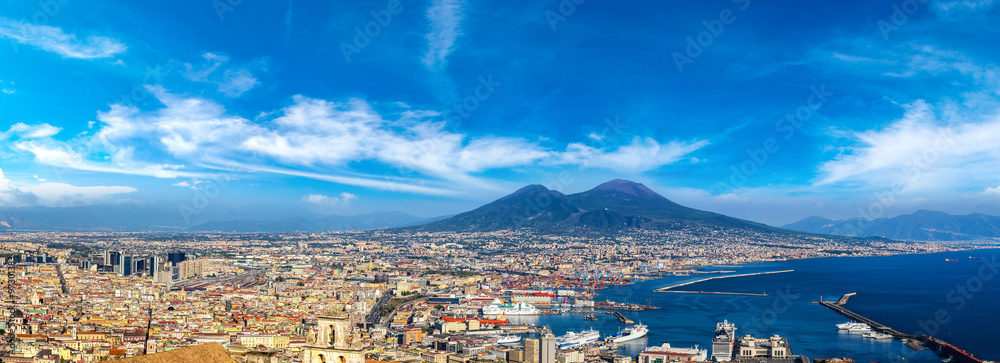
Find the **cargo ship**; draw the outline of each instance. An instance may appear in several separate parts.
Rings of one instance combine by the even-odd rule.
[[[607,338],[607,342],[608,341],[616,343],[620,343],[638,339],[647,335],[648,329],[646,325],[640,323],[624,329],[619,331],[617,335]]]
[[[491,304],[482,308],[482,313],[485,315],[538,315],[540,312],[536,307],[528,303],[515,303],[507,304],[498,299],[494,299]]]
[[[569,332],[560,337],[556,338],[556,344],[560,349],[564,349],[583,344],[585,344],[597,341],[600,337],[600,333],[592,328],[579,333]]]
[[[712,341],[712,359],[718,362],[726,362],[731,361],[733,355],[733,351],[735,343],[735,332],[736,328],[734,324],[728,323],[728,319],[718,323],[715,335]]]

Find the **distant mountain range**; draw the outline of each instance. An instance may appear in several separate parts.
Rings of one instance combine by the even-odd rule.
[[[176,203],[156,202],[110,204],[60,208],[44,207],[0,208],[0,230],[43,231],[88,231],[282,233],[397,228],[401,231],[427,231],[485,232],[511,229],[528,228],[544,233],[611,234],[640,229],[676,229],[699,226],[796,235],[800,233],[855,237],[876,237],[901,240],[940,241],[961,241],[1000,238],[1000,217],[978,214],[960,216],[928,211],[870,221],[855,219],[837,221],[819,217],[810,217],[780,228],[682,206],[660,195],[641,184],[625,180],[612,180],[587,191],[566,195],[539,185],[529,185],[488,204],[459,215],[423,218],[400,212],[383,212],[344,216],[320,214],[303,207],[287,205],[254,205],[242,207],[214,204],[185,215]]]
[[[842,220],[832,220],[817,216],[810,217],[794,223],[783,226],[783,228],[804,232],[834,235],[868,237],[881,237],[898,240],[929,241],[967,241],[1000,238],[1000,217],[982,214],[953,215],[935,211],[920,210],[915,213],[888,218],[869,220],[858,218]]]
[[[586,232],[611,233],[629,229],[676,229],[695,224],[718,227],[726,227],[775,232],[789,232],[770,226],[682,206],[667,199],[641,184],[625,180],[612,180],[585,192],[568,195],[548,189],[541,185],[529,185],[509,195],[471,211],[446,219],[422,225],[403,228],[412,231],[477,231],[484,232],[509,229],[528,228],[546,232]]]
[[[33,207],[11,208],[0,210],[0,230],[43,231],[129,231],[218,232],[241,233],[269,232],[276,233],[337,231],[401,227],[426,223],[448,217],[422,218],[399,212],[379,212],[367,214],[343,216],[319,214],[304,208],[280,205],[255,205],[238,208],[226,205],[212,205],[202,210],[189,211],[187,220],[177,204],[158,202],[141,203],[122,203],[60,208],[48,207]]]

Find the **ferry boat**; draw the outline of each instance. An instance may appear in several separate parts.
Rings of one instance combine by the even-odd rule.
[[[624,329],[619,331],[615,336],[609,337],[605,340],[615,343],[620,343],[638,339],[647,335],[648,329],[646,325],[640,323]]]
[[[536,307],[528,303],[515,303],[507,304],[498,299],[494,299],[491,304],[482,308],[483,315],[538,315],[540,312]]]
[[[517,343],[521,341],[521,337],[517,335],[505,335],[503,336],[497,336],[497,343],[500,344],[512,344]]]
[[[569,332],[562,336],[556,338],[556,344],[560,349],[564,349],[583,344],[586,344],[597,341],[600,337],[600,333],[592,328],[579,333]]]
[[[665,343],[660,346],[649,347],[644,350],[642,354],[672,353],[677,354],[686,354],[695,355],[695,360],[700,362],[707,361],[707,349],[700,349],[697,345],[693,348],[672,348],[669,343]]]
[[[712,341],[712,359],[718,362],[726,362],[731,361],[733,354],[733,350],[735,342],[735,332],[736,328],[734,324],[728,323],[728,319],[718,323],[715,335]]]

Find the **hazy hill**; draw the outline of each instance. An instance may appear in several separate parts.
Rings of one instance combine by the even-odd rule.
[[[860,219],[832,220],[816,216],[783,226],[788,229],[806,232],[836,235],[868,237],[873,236],[901,240],[934,241],[961,241],[1000,238],[1000,217],[976,213],[967,215],[955,215],[934,211],[921,210],[914,213],[888,218],[870,220]]]
[[[196,232],[213,231],[242,233],[257,232],[312,232],[400,227],[425,223],[443,218],[422,218],[399,212],[380,212],[360,215],[342,216],[319,214],[302,207],[290,205],[254,205],[239,207],[218,204],[210,205],[200,210],[187,209],[187,219],[177,203],[154,202],[123,203],[60,208],[50,207],[25,207],[0,210],[0,230],[55,231],[192,231]]]

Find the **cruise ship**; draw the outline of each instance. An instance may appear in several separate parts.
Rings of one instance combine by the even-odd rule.
[[[517,303],[507,304],[498,299],[494,299],[491,304],[482,308],[483,315],[538,315],[539,311],[536,307],[528,303]]]
[[[639,323],[619,331],[615,336],[608,337],[606,340],[616,343],[620,343],[638,339],[647,335],[648,329],[646,325]]]
[[[724,362],[731,361],[735,342],[735,332],[736,328],[734,324],[728,323],[728,319],[718,323],[715,335],[712,341],[712,359],[718,362]]]
[[[521,337],[517,335],[505,335],[501,336],[497,336],[498,341],[496,342],[499,344],[512,344],[517,343],[521,341]]]
[[[695,355],[695,361],[707,361],[707,349],[700,349],[697,345],[693,348],[672,348],[669,343],[665,343],[660,346],[648,347],[639,355],[655,355],[658,353],[663,354],[663,353],[686,354]]]
[[[600,333],[592,328],[579,333],[569,332],[562,336],[556,338],[556,344],[560,349],[564,349],[583,344],[585,344],[597,341],[600,337]]]

